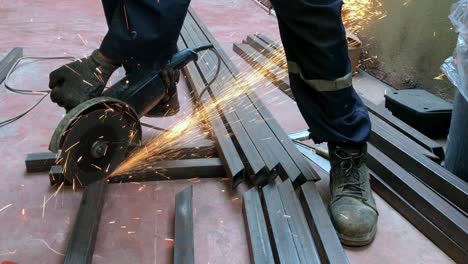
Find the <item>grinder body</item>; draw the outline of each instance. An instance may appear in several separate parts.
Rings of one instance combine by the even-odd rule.
[[[126,76],[109,88],[104,92],[104,96],[115,98],[128,104],[136,113],[140,118],[150,111],[155,106],[166,96],[167,92],[164,83],[161,78],[159,71],[151,70],[145,71],[138,71]],[[172,58],[170,62],[166,67],[178,70],[182,68],[190,62],[198,59],[197,50],[188,48],[176,53]]]

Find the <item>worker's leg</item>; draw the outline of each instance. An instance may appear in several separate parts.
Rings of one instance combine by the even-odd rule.
[[[288,62],[291,88],[300,110],[310,128],[310,136],[316,143],[323,142],[328,142],[332,169],[330,173],[330,186],[333,197],[329,207],[331,217],[341,241],[349,245],[364,245],[371,242],[376,232],[377,210],[370,190],[369,175],[365,164],[366,142],[369,136],[371,125],[366,108],[352,86],[349,60],[345,32],[341,19],[341,9],[342,1],[334,0],[292,0],[288,1],[272,0],[277,15],[283,44]]]

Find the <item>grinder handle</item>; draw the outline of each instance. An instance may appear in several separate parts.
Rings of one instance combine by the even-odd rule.
[[[172,68],[173,69],[180,69],[182,68],[190,62],[193,61],[197,61],[198,59],[198,52],[214,48],[213,44],[209,44],[207,45],[202,46],[195,48],[187,48],[180,51],[173,56],[170,62],[167,66]]]

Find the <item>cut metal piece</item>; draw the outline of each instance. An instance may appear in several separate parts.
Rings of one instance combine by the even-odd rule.
[[[139,142],[141,137],[141,130],[138,119],[136,119],[126,113],[117,109],[98,108],[79,117],[66,131],[61,148],[61,162],[65,178],[72,182],[75,177],[80,184],[85,185],[100,179],[108,175],[125,159],[129,145]]]

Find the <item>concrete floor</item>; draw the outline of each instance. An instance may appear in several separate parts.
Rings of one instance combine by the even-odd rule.
[[[223,178],[204,180],[192,180],[118,184],[110,185],[107,192],[93,263],[172,263],[174,197],[177,192],[190,185],[194,185],[195,231],[195,253],[196,263],[249,263],[248,249],[241,209],[241,195],[246,186],[230,192],[229,183]],[[51,187],[45,173],[27,174],[24,167],[24,159],[27,153],[46,151],[53,130],[65,112],[46,99],[37,109],[19,121],[5,128],[0,128],[0,154],[3,168],[0,179],[0,262],[12,261],[18,263],[61,263],[81,196],[80,190],[73,191],[70,187],[61,188]],[[72,55],[80,57],[88,54],[98,46],[106,30],[105,21],[101,5],[98,1],[81,1],[20,0],[16,1],[0,1],[0,52],[5,52],[15,46],[25,47],[25,55],[48,56]],[[452,261],[379,197],[375,197],[380,214],[377,238],[371,246],[357,249],[345,249],[352,263],[448,263]],[[275,19],[250,0],[194,0],[192,5],[220,42],[227,53],[246,71],[251,70],[232,51],[232,43],[241,41],[248,34],[261,32],[277,40],[279,35]],[[270,91],[266,84],[256,88],[286,131],[293,132],[307,128],[294,103],[279,91]],[[18,88],[42,90],[47,89],[48,73],[61,64],[60,60],[23,65],[13,77],[11,84]],[[38,97],[13,94],[0,89],[0,121],[8,118],[29,107]],[[358,91],[378,104],[383,98],[384,86],[365,75],[359,75],[355,80]],[[150,121],[154,124],[168,126],[190,112],[192,105],[188,97],[186,84],[181,82],[179,89],[183,110],[175,117]],[[321,172],[324,179],[319,184],[324,199],[328,201],[327,175]],[[43,209],[44,198],[50,199]]]

